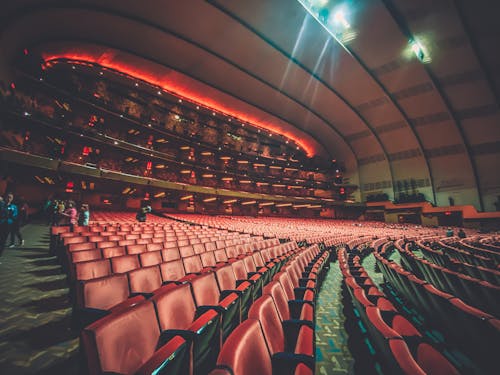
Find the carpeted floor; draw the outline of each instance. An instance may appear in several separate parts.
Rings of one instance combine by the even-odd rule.
[[[348,348],[346,332],[344,325],[345,318],[343,312],[343,308],[341,291],[342,275],[337,263],[332,263],[324,282],[320,293],[317,300],[316,311],[316,374],[322,375],[339,374],[354,374],[353,366],[354,361]]]
[[[0,260],[0,373],[12,375],[23,374],[77,374],[78,334],[70,330],[71,307],[68,295],[69,291],[65,276],[57,262],[56,258],[48,254],[49,236],[49,228],[44,225],[30,224],[21,229],[26,244],[21,248],[6,248]]]

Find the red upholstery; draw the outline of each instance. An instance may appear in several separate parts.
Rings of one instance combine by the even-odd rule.
[[[127,248],[127,253],[130,254],[138,254],[143,253],[147,251],[146,245],[144,244],[137,244],[133,245],[128,245]]]
[[[111,266],[114,273],[123,273],[131,271],[140,268],[139,260],[137,255],[126,255],[124,256],[120,256],[109,259],[111,260]]]
[[[455,367],[440,353],[434,348],[428,344],[422,343],[417,347],[416,360],[418,364],[426,374],[439,374],[454,375],[458,375],[459,373]]]
[[[182,259],[184,266],[184,268],[187,274],[192,273],[197,273],[201,272],[203,268],[200,257],[199,255],[191,255],[193,256],[186,257]]]
[[[101,260],[97,260],[84,262],[80,262],[75,264],[75,274],[76,280],[88,280],[97,278],[107,276],[111,274],[110,262],[106,258]]]
[[[177,247],[170,247],[172,248],[167,248],[161,251],[163,260],[166,262],[174,260],[178,260],[181,259],[179,251]]]
[[[98,309],[107,310],[127,299],[129,295],[129,288],[127,276],[126,274],[117,274],[113,275],[86,281],[82,281],[77,284],[77,305],[81,307],[86,307]]]
[[[102,258],[101,250],[97,249],[93,249],[91,250],[87,250],[77,251],[70,253],[72,262],[73,263],[88,261],[97,260]]]
[[[233,374],[244,375],[272,375],[272,364],[270,355],[259,321],[255,319],[247,319],[236,328],[230,335],[224,344],[219,355],[217,362],[218,365],[226,366],[231,369]]]
[[[162,277],[163,281],[176,281],[182,279],[186,275],[183,264],[181,260],[172,260],[174,261],[164,262],[159,265],[160,267]]]
[[[91,250],[96,248],[95,243],[87,242],[83,242],[79,243],[75,243],[68,245],[68,247],[67,248],[69,252],[73,252],[85,250]]]
[[[122,256],[126,255],[126,250],[124,246],[113,246],[115,247],[110,247],[102,249],[102,252],[103,258],[110,258],[115,257]]]
[[[162,284],[162,280],[159,267],[157,266],[151,266],[131,271],[128,273],[130,289],[131,293],[151,293],[160,288]]]
[[[83,330],[81,334],[81,342],[88,361],[89,374],[93,375],[105,372],[113,372],[123,374],[133,374],[154,355],[160,332],[153,303],[148,300],[140,304],[119,313],[109,315],[92,324]],[[186,342],[176,337],[176,342],[170,343],[177,349]],[[163,360],[167,359],[172,353],[173,348],[169,348],[168,353],[164,353]]]
[[[163,262],[162,258],[161,253],[160,251],[152,251],[148,252],[139,254],[140,264],[141,262],[142,267],[146,267],[150,266],[157,265]]]

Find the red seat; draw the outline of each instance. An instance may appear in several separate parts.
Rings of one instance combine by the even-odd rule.
[[[117,246],[117,242],[115,241],[111,241],[107,240],[109,241],[104,241],[98,242],[96,243],[97,247],[97,248],[102,249],[106,248],[113,247]]]
[[[129,281],[130,289],[131,293],[144,293],[149,294],[160,288],[162,284],[162,280],[160,270],[158,266],[151,266],[142,268],[128,272]]]
[[[69,244],[67,248],[69,252],[73,252],[87,250],[91,250],[96,248],[96,247],[95,243],[89,242],[82,242],[78,243],[75,243]]]
[[[84,329],[81,334],[81,343],[87,359],[89,374],[94,375],[106,373],[131,374],[150,374],[154,372],[161,366],[163,371],[171,371],[171,373],[187,373],[189,366],[188,358],[188,344],[181,336],[175,336],[168,342],[157,349],[158,342],[160,337],[160,330],[153,303],[149,301],[144,302],[124,311],[115,314],[111,314],[97,321]]]
[[[172,260],[174,261],[164,262],[159,265],[160,267],[162,278],[164,282],[174,281],[178,281],[184,278],[186,275],[183,264],[181,260]]]
[[[201,311],[205,311],[208,309],[214,309],[222,314],[222,327],[223,339],[241,322],[240,311],[240,301],[239,296],[235,293],[231,293],[227,296],[221,295],[214,273],[206,273],[190,280],[195,301],[198,307]]]
[[[76,263],[74,266],[75,268],[75,276],[76,280],[88,280],[106,276],[110,275],[111,273],[110,263],[108,259],[102,259],[100,260],[96,260]]]
[[[127,248],[127,253],[130,255],[134,254],[138,254],[143,253],[147,251],[146,245],[144,244],[137,244],[133,245],[129,245],[125,248]]]
[[[207,373],[209,369],[213,368],[220,348],[220,315],[214,310],[208,310],[197,318],[196,311],[196,307],[189,284],[182,284],[169,289],[154,296],[152,300],[155,304],[162,333],[162,338],[168,340],[170,336],[178,334],[193,342],[193,351],[194,373]]]
[[[110,247],[102,249],[103,258],[110,258],[115,257],[122,256],[126,255],[126,250],[124,246],[113,246],[115,247]]]
[[[86,261],[97,260],[102,258],[101,250],[97,249],[93,249],[91,250],[87,250],[77,251],[70,253],[71,258],[71,262],[74,263]]]
[[[118,274],[85,281],[78,281],[76,289],[76,310],[72,311],[80,326],[85,326],[103,316],[109,312],[116,312],[134,305],[144,300],[144,297],[140,296],[129,298],[130,293],[127,275],[123,274]]]
[[[172,247],[174,248],[168,248],[161,250],[163,260],[166,262],[170,261],[175,260],[181,259],[179,251],[177,247]]]
[[[273,358],[273,373],[292,373],[294,368],[298,362],[305,362],[311,369],[314,368],[314,331],[310,323],[298,322],[294,322],[293,326],[289,323],[285,331],[272,297],[269,295],[265,295],[255,301],[250,309],[249,314],[249,319],[256,319],[260,321],[263,333],[267,343],[270,353]],[[282,352],[290,352],[286,355],[281,355]]]
[[[114,273],[124,273],[140,268],[139,260],[137,255],[124,255],[126,256],[121,256],[110,258],[111,262],[111,266]]]
[[[160,251],[152,251],[148,252],[139,254],[140,264],[141,262],[142,267],[146,267],[156,265],[158,265],[163,262],[162,258],[161,253]]]
[[[163,250],[163,245],[160,243],[150,243],[146,245],[147,251],[150,252],[155,251],[159,251]]]
[[[231,374],[244,375],[272,375],[273,371],[271,357],[259,321],[255,319],[247,319],[236,328],[227,339],[222,348],[217,361],[217,366],[230,369]]]
[[[227,295],[233,292],[237,293],[240,296],[241,318],[245,320],[248,313],[248,310],[253,300],[252,288],[252,284],[246,280],[242,280],[237,286],[237,284],[232,265],[227,265],[214,270],[219,288],[223,296]]]
[[[179,251],[182,259],[183,258],[190,257],[194,255],[195,255],[194,250],[192,245],[187,245],[183,246],[179,246]]]

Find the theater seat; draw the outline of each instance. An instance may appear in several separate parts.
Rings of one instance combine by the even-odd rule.
[[[111,266],[114,273],[125,273],[140,268],[139,260],[137,255],[124,255],[126,256],[121,256],[110,258],[111,262]]]
[[[138,296],[129,298],[130,293],[127,274],[116,274],[86,281],[78,281],[76,288],[76,305],[73,311],[73,315],[74,321],[79,327],[83,327],[102,317],[112,312],[117,312],[130,307],[144,300],[144,296]]]
[[[207,373],[210,369],[214,367],[219,350],[221,337],[220,316],[215,310],[208,310],[196,318],[196,307],[189,283],[176,286],[154,296],[152,300],[155,304],[162,333],[162,340],[167,340],[176,335],[180,335],[193,344],[192,350],[193,358],[194,373]]]
[[[158,266],[152,266],[150,267],[146,267],[128,272],[129,282],[131,294],[141,294],[148,295],[154,292],[162,286],[162,280],[160,270]]]
[[[259,320],[265,338],[272,358],[273,368],[273,373],[292,373],[297,363],[303,362],[308,365],[311,369],[314,368],[314,329],[308,324],[311,322],[299,322],[294,326],[288,325],[289,332],[285,332],[280,318],[272,297],[269,295],[265,295],[255,301],[250,309],[249,314],[249,319],[255,319]],[[282,352],[288,352],[286,355]]]
[[[199,276],[189,281],[192,287],[193,294],[199,314],[211,309],[214,309],[222,315],[222,331],[223,339],[225,339],[234,328],[240,323],[241,319],[240,313],[241,309],[239,296],[235,293],[231,293],[227,295],[221,295],[214,273],[208,273]]]
[[[271,357],[259,321],[255,319],[247,319],[236,328],[227,339],[222,348],[217,361],[217,366],[230,369],[230,374],[241,375],[272,375],[273,373]]]
[[[160,336],[160,331],[153,302],[145,301],[124,311],[106,316],[87,327],[81,332],[80,340],[87,362],[89,375],[95,375],[108,373],[123,374],[151,374],[160,368],[169,373],[186,373],[189,369],[189,362],[187,357],[189,352],[189,345],[181,336],[174,336],[169,342],[157,348]]]

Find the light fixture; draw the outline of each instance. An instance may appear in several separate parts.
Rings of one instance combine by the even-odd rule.
[[[274,205],[276,203],[272,202],[267,202],[263,203],[261,203],[258,205],[262,207]]]
[[[276,207],[288,207],[292,206],[292,203],[285,203],[281,204],[277,204]]]
[[[179,198],[181,201],[188,200],[194,197],[192,196],[194,195],[186,195],[188,196],[184,196]]]
[[[229,200],[223,201],[224,204],[230,204],[235,203],[239,200],[235,199],[231,199]]]
[[[255,204],[258,202],[254,200],[251,201],[246,201],[241,203],[241,205],[248,205]]]
[[[203,202],[211,202],[217,200],[217,198],[215,197],[211,197],[209,198],[203,199]]]

